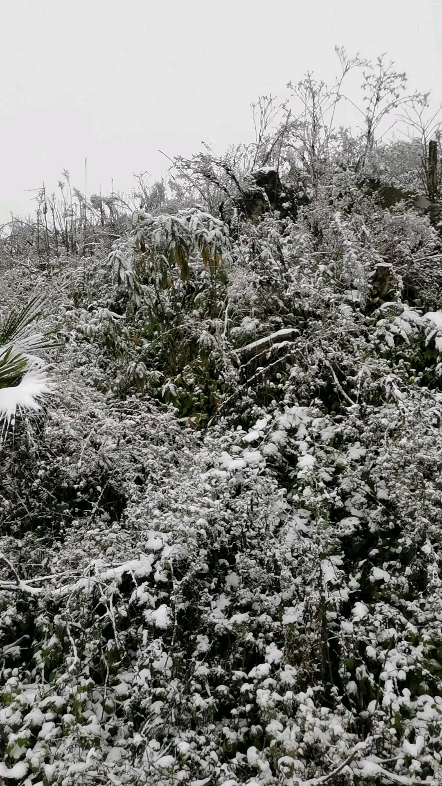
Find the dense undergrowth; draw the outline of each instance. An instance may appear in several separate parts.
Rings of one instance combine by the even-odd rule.
[[[304,177],[304,199],[284,216],[270,203],[258,218],[235,209],[236,192],[216,180],[216,171],[241,186],[241,167],[207,158],[193,160],[192,176],[211,185],[206,204],[190,193],[167,205],[154,203],[128,217],[109,254],[104,246],[92,256],[7,254],[0,263],[6,310],[40,291],[48,293],[41,329],[52,329],[63,346],[49,352],[56,389],[36,421],[18,416],[0,445],[0,638],[1,644],[0,783],[53,784],[263,784],[440,783],[442,776],[441,420],[442,394],[441,238],[435,217],[403,201],[386,209],[356,171],[344,171],[336,159],[313,180]],[[291,199],[299,198],[299,175],[288,170],[282,180]],[[215,208],[227,194],[232,206],[230,228]],[[386,165],[397,158],[388,148],[371,160]],[[402,185],[410,189],[410,162]],[[398,186],[398,173],[391,163],[392,181]]]

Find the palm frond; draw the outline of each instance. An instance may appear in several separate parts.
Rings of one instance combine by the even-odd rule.
[[[37,411],[40,407],[42,398],[51,393],[54,385],[49,380],[45,369],[39,368],[31,368],[24,375],[18,385],[11,387],[7,387],[0,389],[0,424],[3,433],[7,431],[10,425],[14,420],[17,412],[24,413],[31,411]]]
[[[14,348],[10,347],[0,355],[0,389],[16,386],[21,380],[26,371],[28,363],[26,358],[20,353],[12,354]]]
[[[54,341],[51,337],[55,331],[45,332],[47,333],[36,332],[19,338],[14,340],[11,345],[16,350],[25,354],[32,354],[41,350],[52,349],[63,346],[63,342]]]
[[[52,340],[53,331],[44,333],[33,330],[33,324],[41,315],[44,301],[40,296],[32,297],[23,308],[12,310],[4,321],[0,329],[0,437],[4,435],[15,418],[17,411],[21,413],[38,410],[42,398],[52,392],[53,384],[48,380],[46,364],[35,353],[42,350],[61,346],[61,344]]]
[[[42,314],[42,308],[44,301],[39,295],[33,298],[21,309],[11,311],[5,321],[0,330],[0,347],[9,346],[20,352],[32,354],[41,350],[55,348],[63,345],[58,342],[54,341],[51,337],[55,331],[39,332],[32,332],[31,326]]]
[[[42,312],[43,299],[39,296],[35,296],[29,300],[27,304],[21,309],[14,309],[9,313],[0,330],[0,347],[13,342],[15,343],[26,338],[28,332],[27,329],[31,323],[35,322]]]

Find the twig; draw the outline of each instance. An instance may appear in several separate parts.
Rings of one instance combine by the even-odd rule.
[[[0,582],[0,588],[6,590],[16,590],[16,591],[20,590],[29,594],[35,595],[44,592],[44,588],[37,588],[26,585],[24,582],[20,581],[18,583],[8,582]]]
[[[353,750],[347,758],[334,770],[330,773],[326,775],[322,776],[318,778],[314,778],[307,781],[299,782],[299,786],[317,786],[321,784],[325,783],[333,778],[347,766],[348,766],[355,757],[359,750],[362,748],[361,743],[359,743]],[[369,741],[368,738],[362,745],[366,745]]]
[[[4,589],[21,590],[33,595],[38,594],[44,591],[42,588],[36,588],[28,586],[19,576],[15,568],[9,559],[5,556],[3,552],[0,552],[0,557],[8,566],[10,570],[13,574],[15,578],[15,582],[0,582],[0,586]]]
[[[325,363],[332,373],[333,379],[338,390],[345,399],[349,402],[351,406],[356,407],[357,405],[346,393],[342,387],[338,379],[337,378],[333,368],[329,361],[325,361]]]

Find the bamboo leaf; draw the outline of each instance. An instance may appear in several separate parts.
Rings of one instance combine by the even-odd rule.
[[[206,266],[209,262],[210,256],[210,252],[209,245],[205,244],[202,249],[202,256],[203,262]]]
[[[180,268],[181,272],[181,280],[185,281],[189,280],[190,272],[188,262],[188,255],[186,250],[182,245],[177,245],[174,249],[174,257],[176,262]]]

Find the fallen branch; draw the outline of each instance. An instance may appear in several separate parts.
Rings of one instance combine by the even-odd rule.
[[[299,331],[293,328],[284,328],[268,336],[257,340],[243,347],[236,350],[236,352],[239,356],[242,363],[246,362],[257,355],[263,354],[275,345],[285,341],[292,341],[299,335]]]

